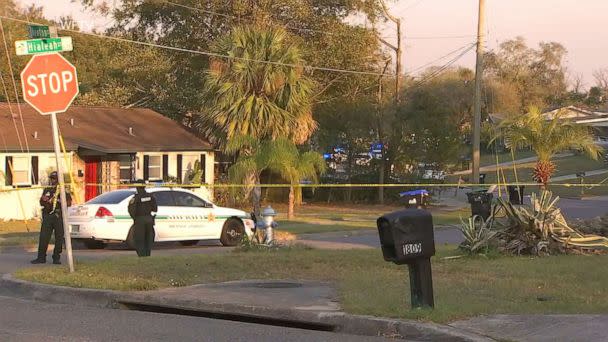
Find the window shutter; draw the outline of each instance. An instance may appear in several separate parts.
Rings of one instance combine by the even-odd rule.
[[[202,173],[201,178],[201,183],[204,184],[206,183],[206,154],[201,154],[200,157],[200,165]]]
[[[13,184],[12,169],[11,171],[12,162],[12,158],[11,156],[7,156],[5,162],[5,185],[8,186],[12,186]]]
[[[39,160],[38,156],[32,156],[31,159],[31,181],[32,185],[37,185],[39,182]]]
[[[183,183],[182,176],[182,168],[183,158],[182,154],[178,154],[177,157],[177,175],[178,183],[181,184]]]
[[[144,155],[143,164],[143,175],[144,181],[150,180],[149,179],[149,157],[148,155]]]
[[[162,157],[162,179],[165,181],[167,181],[169,176],[168,171],[168,166],[169,162],[168,159],[168,155],[164,154]]]

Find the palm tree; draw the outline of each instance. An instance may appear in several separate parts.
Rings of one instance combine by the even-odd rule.
[[[239,150],[248,152],[241,153],[235,164],[230,167],[229,176],[231,181],[237,183],[243,182],[247,184],[253,184],[253,205],[255,214],[259,214],[261,193],[260,188],[260,176],[263,171],[267,170],[278,174],[291,184],[289,193],[288,210],[288,219],[293,218],[295,205],[301,203],[301,188],[297,186],[305,178],[316,182],[318,174],[325,171],[326,165],[321,155],[315,152],[307,152],[301,153],[293,142],[286,138],[279,138],[275,140],[268,140],[260,141],[250,136],[237,136],[228,142],[227,149],[230,153]]]
[[[591,129],[587,126],[575,123],[568,119],[564,118],[565,111],[558,111],[552,119],[545,117],[537,107],[530,107],[529,113],[503,121],[499,126],[499,132],[495,138],[503,137],[508,148],[512,150],[529,146],[536,154],[538,159],[533,172],[533,179],[546,188],[555,169],[555,164],[551,161],[557,153],[569,149],[576,149],[584,151],[591,158],[597,160],[603,150],[595,142]]]
[[[300,49],[291,42],[286,31],[280,28],[262,28],[253,25],[234,28],[231,33],[219,39],[213,46],[213,51],[222,55],[228,55],[235,58],[211,58],[210,69],[204,79],[203,107],[197,123],[198,128],[216,138],[221,146],[226,146],[227,141],[238,136],[249,136],[259,139],[275,139],[279,137],[286,137],[298,144],[304,143],[316,129],[317,125],[312,116],[312,101],[314,90],[314,82],[305,73]],[[255,62],[251,60],[264,61],[268,63]]]

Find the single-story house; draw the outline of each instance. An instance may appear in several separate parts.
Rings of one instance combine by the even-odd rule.
[[[594,127],[594,132],[598,145],[608,145],[608,112],[593,111],[573,106],[566,106],[568,107],[558,108],[541,114],[548,120],[552,120],[559,111],[563,113],[561,117],[565,120],[571,120],[578,124],[584,124],[591,127]],[[488,121],[493,124],[498,124],[504,120],[507,116],[501,113],[492,113],[488,115]]]
[[[72,106],[67,112],[58,115],[59,128],[65,145],[66,155],[62,157],[65,168],[71,172],[76,187],[74,197],[76,203],[82,203],[106,191],[118,188],[120,184],[130,183],[138,178],[151,182],[188,183],[197,161],[202,165],[202,182],[209,184],[214,183],[214,149],[210,143],[200,138],[178,123],[150,109],[138,108],[125,109],[119,108]],[[0,103],[0,204],[0,219],[30,218],[37,215],[40,190],[31,187],[48,185],[48,174],[56,168],[50,116],[42,116],[25,103],[20,106],[22,117],[16,104]],[[18,188],[20,191],[1,191]],[[204,193],[205,197],[211,197],[210,193]]]

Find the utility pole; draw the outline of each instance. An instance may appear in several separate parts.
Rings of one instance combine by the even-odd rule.
[[[383,118],[382,111],[383,113],[382,102],[382,81],[383,75],[386,71],[391,60],[387,60],[381,75],[379,77],[378,82],[377,101],[378,105],[377,112],[377,128],[378,140],[382,147],[381,150],[381,156],[379,174],[379,184],[385,184],[385,168],[384,145],[384,139]],[[378,191],[378,196],[379,204],[384,204],[384,188],[379,186]]]
[[[401,25],[401,21],[398,17],[393,16],[388,12],[388,8],[383,0],[379,3],[381,3],[385,16],[396,24],[397,36],[397,42],[396,46],[379,37],[379,40],[384,44],[396,52],[396,58],[395,81],[395,100],[396,104],[400,104],[400,97],[402,65],[402,48]]]
[[[477,39],[476,60],[475,88],[474,103],[474,116],[472,130],[473,128],[472,167],[472,177],[471,184],[479,184],[480,166],[480,142],[481,120],[481,87],[483,72],[483,51],[485,22],[485,0],[479,0],[478,29]]]
[[[395,100],[396,108],[400,103],[400,94],[402,77],[402,48],[401,25],[401,20],[398,18],[390,14],[384,0],[380,1],[385,16],[396,24],[397,38],[396,46],[379,37],[377,38],[385,45],[396,52],[395,83]],[[379,132],[379,143],[382,145],[381,150],[381,160],[379,174],[379,184],[384,184],[385,182],[386,165],[385,144],[381,130]],[[380,204],[384,203],[384,187],[379,187],[379,200]]]

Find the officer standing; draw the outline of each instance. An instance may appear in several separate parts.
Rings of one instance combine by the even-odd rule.
[[[150,256],[155,234],[154,229],[154,221],[155,215],[158,210],[156,200],[150,194],[146,192],[144,183],[141,179],[135,182],[138,183],[137,192],[130,202],[129,201],[128,210],[130,215],[134,221],[133,227],[134,231],[134,237],[137,255],[140,257]]]
[[[44,189],[43,193],[40,199],[40,204],[42,207],[42,222],[40,231],[38,253],[38,257],[30,262],[33,264],[39,264],[46,263],[46,255],[51,236],[54,231],[55,241],[55,245],[52,257],[54,264],[61,264],[60,255],[62,251],[62,247],[64,242],[64,229],[62,217],[60,192],[58,190],[58,177],[57,172],[52,172],[49,176],[50,186]],[[68,208],[72,203],[72,199],[70,194],[66,192],[67,204]]]

